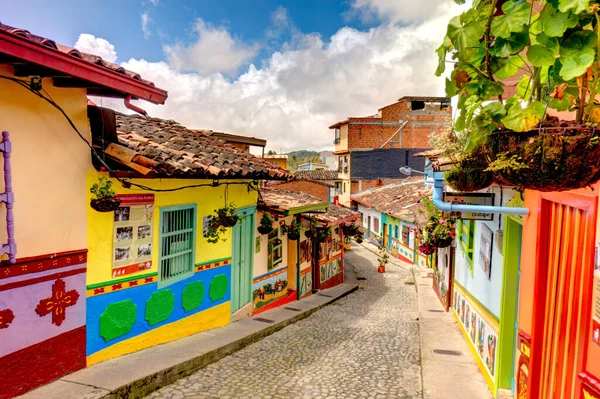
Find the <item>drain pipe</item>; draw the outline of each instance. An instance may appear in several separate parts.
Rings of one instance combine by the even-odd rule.
[[[132,98],[132,96],[128,94],[124,100],[124,105],[126,108],[138,113],[146,117],[147,118],[149,117],[146,111],[139,107],[138,107],[130,102]]]
[[[471,205],[455,204],[443,201],[444,172],[433,172],[434,185],[432,199],[435,206],[443,212],[477,212],[490,213],[507,214],[528,215],[530,209],[526,208],[505,207],[499,206]]]

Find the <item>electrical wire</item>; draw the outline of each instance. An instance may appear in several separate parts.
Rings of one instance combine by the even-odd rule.
[[[0,78],[16,83],[40,98],[46,101],[60,112],[67,121],[70,126],[77,134],[80,138],[90,149],[93,155],[102,165],[108,172],[115,172],[105,161],[96,150],[89,141],[78,129],[74,123],[60,105],[55,102],[47,91],[42,88],[42,90],[46,95],[30,87],[29,82],[17,78],[1,75]],[[135,190],[131,188],[133,186],[141,190],[155,192],[171,192],[178,191],[190,188],[209,187],[216,187],[222,185],[228,186],[231,185],[243,185],[247,186],[249,192],[254,190],[258,192],[259,197],[262,202],[262,197],[258,188],[259,185],[257,181],[249,182],[230,182],[222,183],[218,182],[189,185],[166,189],[160,189],[154,188],[125,179],[114,176],[114,178],[122,184],[124,188]]]

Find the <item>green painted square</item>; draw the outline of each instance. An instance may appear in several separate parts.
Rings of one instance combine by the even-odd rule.
[[[146,303],[146,307],[145,318],[149,325],[155,325],[168,319],[170,315],[174,310],[174,294],[169,290],[161,290],[153,293]]]
[[[108,305],[105,310],[100,316],[100,327],[99,332],[101,337],[107,342],[122,336],[130,332],[136,321],[136,314],[137,306],[130,300],[126,300]]]
[[[196,281],[198,282],[188,283],[184,289],[182,295],[182,306],[185,312],[189,312],[193,310],[198,308],[201,304],[204,298],[204,287],[202,281]]]
[[[212,302],[215,302],[224,298],[227,292],[229,284],[228,278],[225,274],[221,274],[214,277],[210,283],[209,292],[209,296]]]

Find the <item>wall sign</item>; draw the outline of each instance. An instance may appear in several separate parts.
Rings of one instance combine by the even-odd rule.
[[[482,223],[481,237],[479,257],[479,261],[480,265],[489,281],[491,279],[491,267],[492,251],[493,233],[491,229],[484,223]]]
[[[444,193],[444,201],[455,204],[468,205],[477,205],[494,206],[495,193]],[[492,221],[494,214],[489,212],[456,212],[454,215],[459,217],[464,220],[477,220]]]
[[[153,232],[154,194],[136,194],[134,195],[120,195],[116,196],[121,200],[121,205],[114,213],[113,250],[113,265],[112,278],[118,277],[149,269],[152,265],[152,246]]]

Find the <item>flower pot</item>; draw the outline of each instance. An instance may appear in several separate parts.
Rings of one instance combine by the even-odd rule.
[[[440,248],[444,248],[448,247],[452,244],[453,240],[453,238],[451,237],[441,238],[432,235],[429,239],[429,242],[435,247]]]
[[[274,229],[271,227],[260,225],[257,229],[259,233],[264,234],[268,234]]]
[[[361,243],[363,242],[363,238],[359,237],[360,238],[356,238],[356,242],[360,244]]]
[[[114,211],[119,208],[121,201],[116,197],[103,197],[99,199],[91,199],[90,205],[93,209],[99,212],[110,212]]]
[[[308,231],[305,231],[305,237],[311,239],[314,237],[314,232],[310,230],[306,230]]]
[[[497,160],[499,155],[504,154],[506,159],[516,155],[521,168],[507,166],[496,170],[496,181],[500,184],[506,184],[518,187],[542,191],[562,191],[586,187],[600,180],[600,165],[597,161],[600,157],[600,129],[580,127],[549,127],[521,133],[506,131],[495,132],[491,137],[487,145]]]
[[[457,191],[464,192],[469,192],[478,191],[488,187],[493,183],[493,172],[485,171],[483,167],[458,167],[446,172],[445,177],[446,183],[452,188]]]
[[[379,265],[378,268],[378,272],[380,273],[384,273],[385,271],[385,265]]]
[[[235,216],[226,216],[221,219],[221,224],[226,227],[232,227],[236,225],[237,223],[237,217]]]
[[[300,233],[296,231],[290,231],[288,234],[288,239],[294,241],[298,240],[300,237]]]

